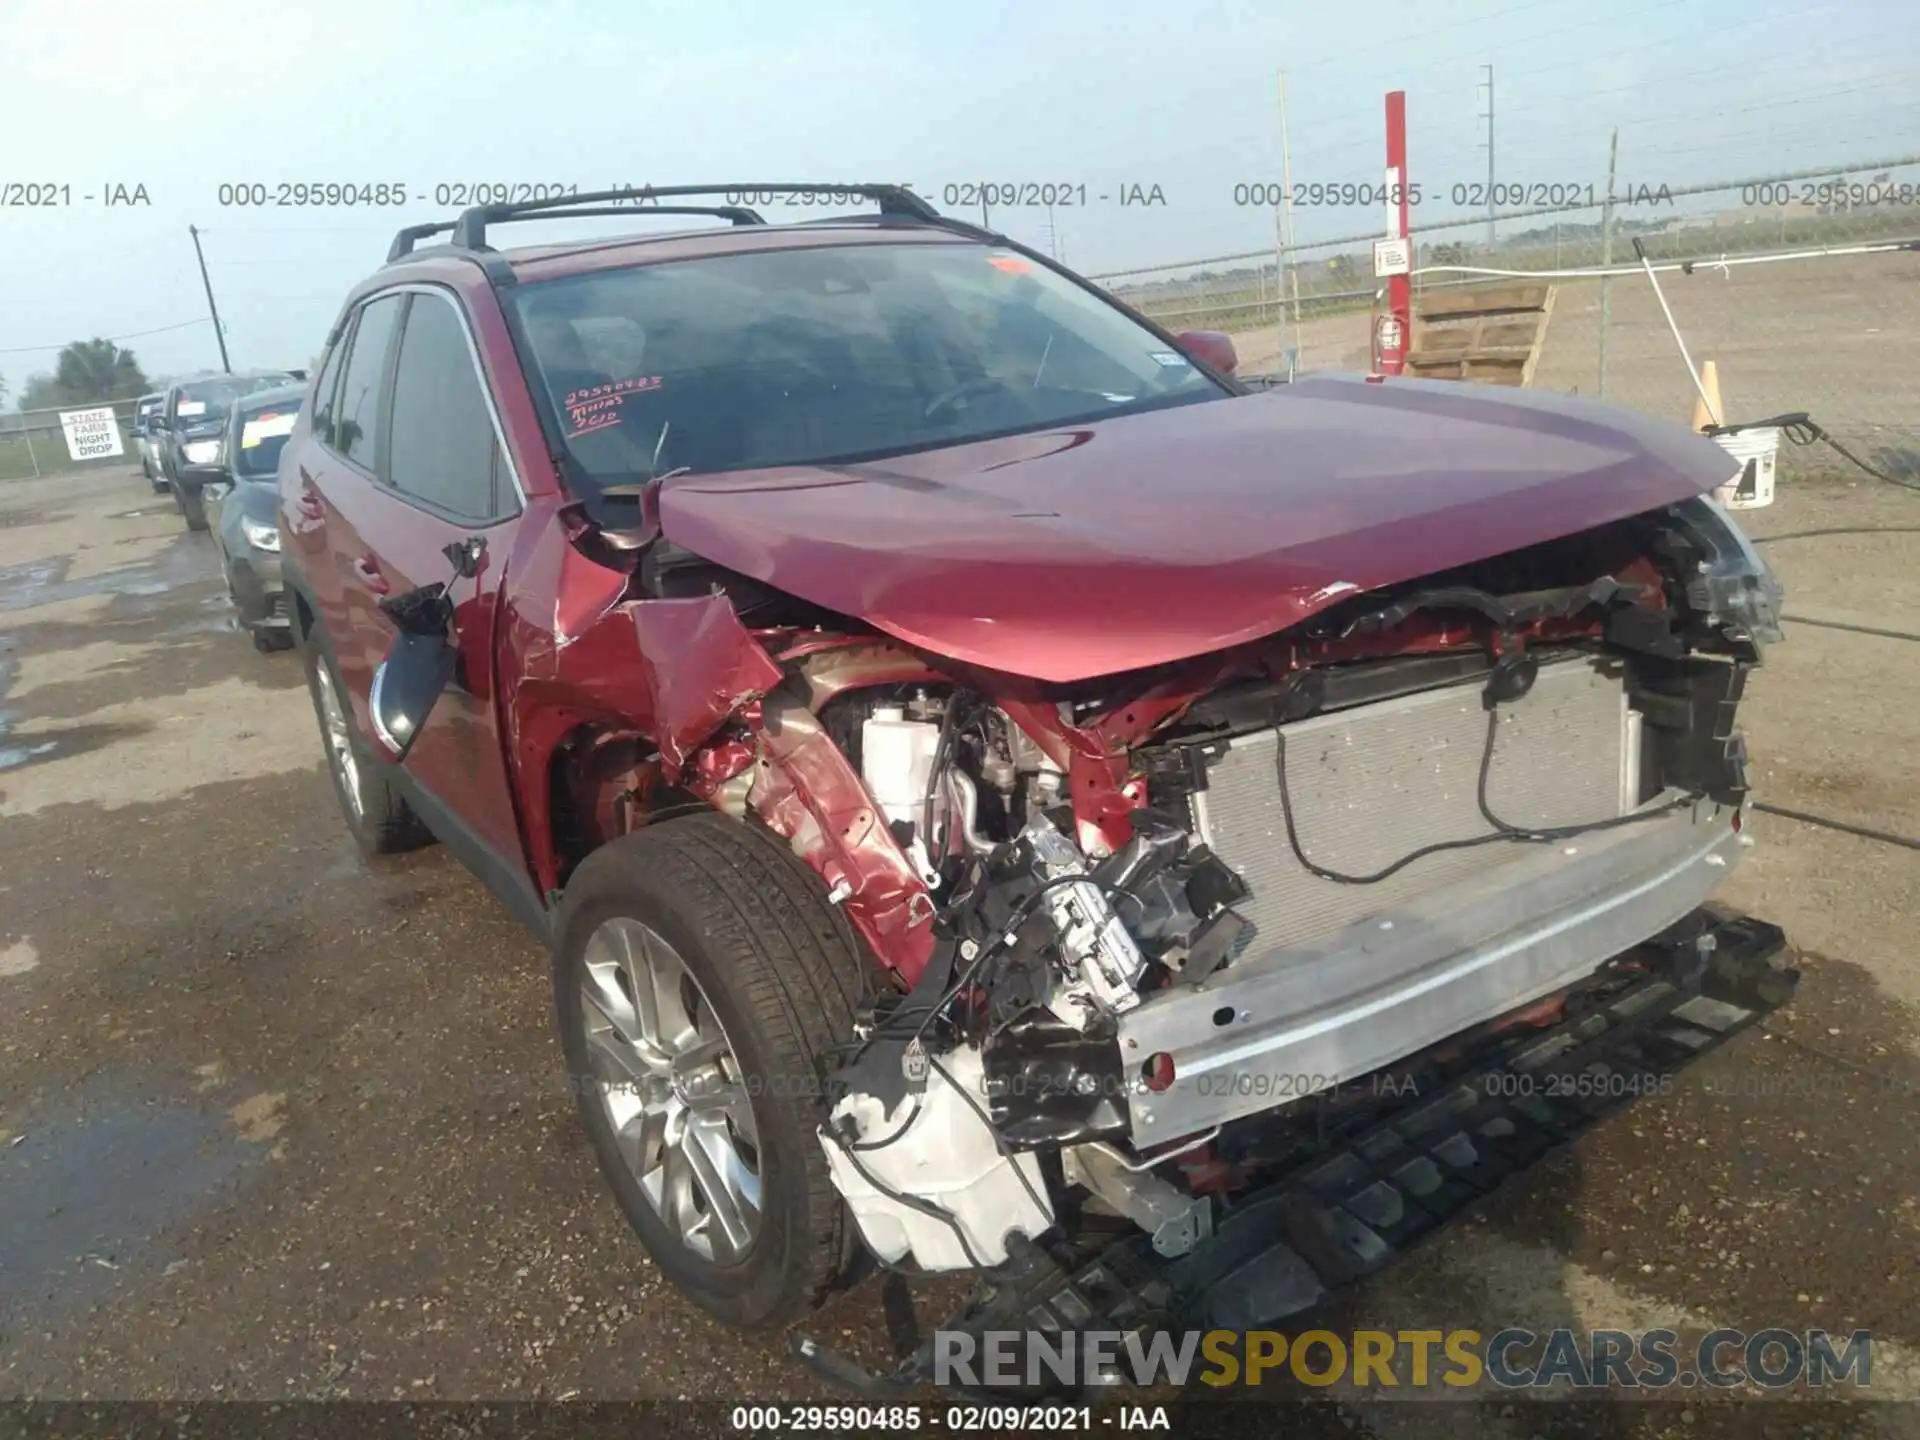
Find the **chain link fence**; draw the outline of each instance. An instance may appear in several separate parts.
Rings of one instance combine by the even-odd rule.
[[[1439,287],[1511,285],[1516,278],[1550,280],[1555,292],[1530,383],[1536,388],[1593,396],[1685,423],[1693,413],[1694,384],[1633,243],[1643,246],[1694,362],[1715,361],[1726,421],[1737,424],[1800,410],[1892,472],[1920,478],[1920,155],[1832,169],[1796,172],[1661,191],[1594,186],[1592,204],[1538,206],[1413,225],[1415,349],[1422,298]],[[1370,249],[1377,232],[1093,277],[1169,329],[1218,329],[1234,337],[1244,374],[1368,369],[1374,307],[1386,308]],[[1833,464],[1824,447],[1781,460]]]
[[[122,468],[139,465],[140,457],[131,423],[139,396],[52,408],[0,413],[0,481],[38,477],[71,471]],[[119,453],[90,454],[86,452],[111,448],[100,426],[90,426],[82,443],[82,457],[75,456],[62,415],[110,409],[113,429],[119,438]]]

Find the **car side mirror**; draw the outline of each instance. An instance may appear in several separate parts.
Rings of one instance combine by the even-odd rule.
[[[457,676],[458,650],[452,636],[453,606],[442,581],[380,600],[379,607],[400,632],[374,674],[369,697],[373,729],[396,763],[403,762],[445,688]]]
[[[397,763],[404,761],[442,693],[454,678],[459,653],[447,634],[426,635],[401,632],[375,672],[370,693],[370,710],[375,733]]]
[[[1195,330],[1183,332],[1174,337],[1182,352],[1220,373],[1231,375],[1236,371],[1238,362],[1236,349],[1230,337],[1220,332]]]

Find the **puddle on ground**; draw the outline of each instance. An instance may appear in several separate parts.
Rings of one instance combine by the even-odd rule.
[[[66,579],[72,563],[72,556],[53,557],[0,568],[0,613],[97,595],[148,598],[164,595],[182,586],[203,584],[215,577],[210,574],[210,551],[193,532],[182,532],[156,557],[77,580]]]
[[[0,1327],[56,1328],[101,1302],[131,1270],[150,1269],[164,1251],[161,1233],[235,1196],[268,1152],[266,1144],[235,1134],[215,1100],[157,1096],[140,1083],[112,1076],[96,1079],[38,1113],[13,1113],[9,1122],[19,1133],[0,1149]]]
[[[47,590],[56,587],[70,566],[72,557],[54,557],[8,566],[0,566],[0,611],[24,608],[46,602],[42,597]]]
[[[155,633],[161,638],[203,634],[233,635],[245,633],[245,629],[230,597],[222,590],[201,600],[196,608],[207,613],[166,626]]]
[[[50,754],[58,748],[58,741],[47,741],[27,746],[0,746],[0,771],[19,767]]]
[[[56,739],[23,745],[14,745],[5,743],[21,717],[17,711],[0,709],[0,771],[20,767],[55,751],[60,743]],[[16,662],[10,666],[0,663],[0,695],[4,695],[12,683],[18,667]],[[0,656],[0,662],[10,657]]]

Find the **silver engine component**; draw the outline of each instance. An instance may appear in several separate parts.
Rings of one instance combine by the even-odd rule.
[[[1050,885],[1040,901],[1058,932],[1059,948],[1069,970],[1049,1001],[1048,1009],[1076,1028],[1085,1029],[1095,1013],[1121,1014],[1141,1003],[1136,986],[1145,970],[1147,960],[1098,885],[1092,882],[1052,884],[1088,873],[1085,858],[1075,843],[1042,814],[1034,816],[1021,835],[1030,844]]]

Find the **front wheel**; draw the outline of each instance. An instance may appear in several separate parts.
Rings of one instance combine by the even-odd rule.
[[[570,878],[556,923],[556,1007],[571,1084],[601,1169],[630,1225],[662,1271],[698,1304],[731,1325],[777,1327],[808,1311],[855,1272],[858,1233],[834,1185],[817,1134],[829,1049],[848,1040],[866,968],[860,944],[814,874],[770,835],[720,813],[701,813],[643,828],[592,853]]]
[[[176,506],[185,519],[188,531],[204,532],[210,527],[205,509],[203,494],[199,487],[186,487],[177,485],[173,488]]]
[[[310,639],[304,650],[307,679],[336,796],[346,825],[362,852],[370,856],[413,850],[431,842],[433,837],[393,785],[377,774],[356,736],[346,695],[330,662],[317,641]]]

